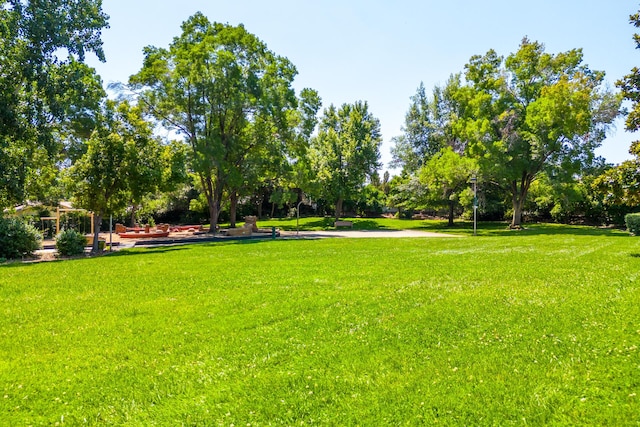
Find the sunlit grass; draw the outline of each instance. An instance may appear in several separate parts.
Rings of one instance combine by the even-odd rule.
[[[473,235],[474,228],[472,221],[462,220],[456,220],[453,226],[448,226],[447,220],[422,220],[387,218],[344,218],[353,222],[353,229],[360,230],[420,230],[434,232]],[[517,230],[510,230],[507,222],[478,222],[476,226],[476,234],[481,236],[512,235],[560,234],[597,235],[612,235],[625,234],[625,232],[615,229],[595,227],[539,223],[525,224],[523,229]],[[295,218],[260,220],[257,224],[262,228],[275,227],[282,230],[293,231],[297,230],[304,231],[335,230],[334,219],[329,217],[303,217],[299,219]]]
[[[131,251],[97,258],[29,265],[0,265],[0,414],[5,425],[236,425],[477,425],[637,425],[640,420],[640,352],[640,240],[621,233],[595,229],[556,229],[554,234],[503,231],[495,236],[459,239],[342,239],[271,241],[183,246]]]

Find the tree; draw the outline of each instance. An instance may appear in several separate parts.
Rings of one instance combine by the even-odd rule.
[[[633,159],[625,161],[601,174],[593,183],[593,188],[597,189],[604,197],[604,203],[609,206],[615,205],[619,205],[631,208],[636,208],[640,203],[640,141],[635,141],[632,145],[629,151],[634,155]]]
[[[547,171],[553,176],[571,179],[572,175],[593,161],[595,148],[599,146],[606,135],[606,131],[618,114],[620,101],[612,92],[602,88],[604,73],[591,70],[582,63],[583,53],[578,49],[554,55],[545,53],[543,45],[524,38],[517,52],[504,59],[491,50],[483,56],[474,56],[466,66],[466,84],[457,89],[456,99],[462,106],[463,116],[455,124],[457,134],[467,142],[466,154],[477,159],[481,172],[487,181],[499,186],[509,193],[513,210],[512,227],[521,226],[523,207],[531,184],[542,172]]]
[[[625,161],[619,165],[605,172],[594,181],[593,186],[604,194],[604,202],[609,205],[620,205],[628,207],[635,207],[640,204],[640,140],[631,144],[630,153],[634,155],[633,159]],[[615,84],[621,89],[623,98],[632,102],[632,108],[626,118],[626,130],[633,132],[640,130],[640,70],[635,66],[631,72]],[[640,27],[640,12],[630,16],[630,21],[636,28]],[[640,48],[640,34],[635,33],[633,37],[637,48]]]
[[[97,127],[91,135],[87,142],[86,152],[75,162],[67,172],[69,185],[77,206],[92,211],[94,215],[94,233],[93,251],[98,252],[98,236],[102,221],[105,215],[117,212],[125,207],[129,201],[137,202],[145,195],[156,191],[161,181],[162,168],[161,163],[162,150],[157,140],[153,137],[151,124],[144,120],[141,106],[132,106],[127,102],[117,103],[109,100],[105,103],[104,108],[97,116]]]
[[[306,155],[311,135],[317,123],[317,113],[321,104],[320,98],[315,90],[309,89],[303,89],[297,102],[298,108],[287,111],[286,118],[286,133],[280,132],[276,129],[272,129],[270,134],[261,136],[255,134],[253,138],[262,138],[263,143],[256,144],[255,148],[244,158],[241,166],[235,169],[235,179],[230,180],[230,225],[234,228],[236,221],[235,213],[238,197],[244,196],[248,197],[256,193],[267,182],[272,184],[276,197],[272,202],[280,206],[284,203],[290,203],[294,202],[298,192],[293,190],[304,184],[295,175],[295,165],[302,162]],[[251,124],[248,129],[254,129]]]
[[[338,110],[332,105],[324,110],[323,116],[320,121],[318,135],[311,140],[310,155],[311,166],[321,190],[321,196],[334,203],[336,221],[341,216],[343,201],[353,199],[363,187],[367,178],[371,176],[379,167],[381,137],[379,120],[370,113],[367,103],[359,101],[354,104],[345,104]]]
[[[291,137],[287,117],[296,107],[296,97],[291,85],[297,72],[295,68],[286,58],[278,56],[268,50],[265,44],[241,25],[236,27],[212,22],[198,12],[182,24],[182,35],[175,38],[168,49],[152,47],[145,48],[144,64],[140,72],[130,78],[130,86],[138,93],[140,101],[146,103],[156,117],[166,126],[176,130],[183,135],[191,149],[192,168],[198,176],[209,207],[211,232],[215,232],[224,195],[237,194],[245,179],[243,171],[256,152],[273,143],[282,144]]]
[[[630,71],[632,72],[615,83],[621,89],[623,98],[632,102],[632,109],[626,117],[626,130],[633,132],[640,129],[640,69],[635,67]],[[639,12],[630,16],[630,22],[634,27],[639,28],[640,26],[640,10]],[[636,48],[640,49],[640,34],[635,33],[633,37],[636,44]]]
[[[446,147],[439,152],[434,156],[424,165],[419,174],[421,183],[427,187],[427,193],[428,199],[431,203],[440,204],[444,204],[448,209],[448,225],[453,227],[455,208],[459,204],[460,196],[460,191],[469,190],[470,178],[477,173],[476,162],[472,159],[461,155],[457,153],[450,147]]]
[[[25,187],[46,169],[51,170],[50,165],[56,161],[55,157],[61,149],[59,133],[61,123],[74,123],[78,126],[87,119],[86,115],[97,103],[102,94],[102,87],[93,70],[83,64],[87,52],[94,52],[102,62],[104,58],[100,36],[101,29],[107,27],[107,17],[101,10],[101,0],[44,0],[40,1],[10,0],[0,0],[0,171],[0,208],[23,200],[25,196]]]
[[[394,145],[391,149],[392,158],[391,167],[402,167],[407,173],[415,173],[427,162],[443,148],[447,146],[453,147],[457,152],[463,149],[453,133],[452,123],[458,115],[458,107],[452,95],[460,84],[459,76],[455,75],[450,77],[444,89],[438,86],[433,89],[432,99],[427,98],[423,82],[419,86],[415,95],[411,98],[412,102],[405,116],[405,123],[402,129],[405,134],[393,138]]]
[[[414,211],[424,208],[427,203],[427,193],[426,189],[417,176],[405,174],[398,176],[394,176],[389,183],[389,192],[387,200],[390,206],[398,209],[398,216],[401,218],[406,217],[410,218]]]

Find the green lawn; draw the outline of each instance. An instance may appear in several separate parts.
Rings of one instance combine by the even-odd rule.
[[[433,232],[450,233],[473,236],[473,221],[456,220],[453,226],[448,226],[446,220],[414,220],[387,218],[342,218],[353,222],[353,229],[360,230],[420,230]],[[619,230],[594,227],[572,226],[557,224],[526,224],[524,229],[518,230],[510,230],[507,222],[478,222],[476,231],[478,236],[493,236],[509,234],[514,235],[555,234],[590,235],[600,235],[627,234]],[[302,231],[335,230],[333,217],[302,217],[299,221],[295,218],[264,220],[259,220],[257,225],[261,228],[275,227],[282,230],[293,231],[298,229]],[[222,224],[223,229],[229,224]]]
[[[539,226],[511,233],[498,224],[490,235],[457,239],[343,239],[254,241],[132,250],[102,257],[61,262],[0,265],[0,425],[222,425],[226,426],[297,425],[640,425],[640,239],[615,231],[575,227]]]

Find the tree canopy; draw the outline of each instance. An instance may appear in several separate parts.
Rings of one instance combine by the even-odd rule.
[[[285,151],[277,147],[292,139],[289,119],[297,107],[297,99],[291,85],[297,71],[288,59],[276,55],[267,49],[266,45],[243,27],[210,22],[203,14],[197,13],[182,24],[182,35],[175,38],[168,49],[152,47],[146,48],[143,66],[139,73],[130,78],[130,84],[138,93],[141,101],[147,104],[153,113],[164,125],[177,130],[185,137],[191,149],[192,168],[197,174],[209,207],[211,230],[215,231],[224,194],[238,193],[242,186],[244,178],[242,171],[258,150],[277,152]]]
[[[332,105],[325,110],[320,121],[318,134],[312,139],[310,153],[312,167],[322,196],[335,204],[335,214],[336,220],[340,217],[344,200],[354,197],[363,187],[367,178],[372,176],[379,167],[381,137],[379,120],[370,113],[367,103],[359,101],[353,104],[345,104],[338,110]]]
[[[94,212],[95,229],[94,244],[94,251],[98,251],[98,235],[103,215],[114,213],[123,208],[131,201],[137,202],[146,194],[156,191],[162,180],[162,150],[160,144],[153,135],[150,123],[144,120],[141,106],[132,106],[127,102],[106,101],[104,107],[98,114],[96,128],[88,139],[86,151],[67,172],[69,188],[78,206]]]
[[[77,130],[97,104],[103,93],[100,81],[93,70],[83,64],[87,53],[93,52],[100,60],[104,60],[100,31],[107,26],[107,17],[101,10],[101,0],[46,0],[38,1],[0,0],[0,171],[0,208],[21,201],[26,197],[25,187],[33,175],[40,175],[40,170],[49,166],[55,156],[61,149],[60,125],[64,123]]]
[[[590,70],[582,61],[582,50],[576,49],[554,55],[546,53],[542,44],[525,38],[517,51],[504,59],[491,50],[482,56],[473,56],[465,68],[466,83],[454,95],[465,111],[455,125],[458,135],[467,141],[466,154],[478,159],[479,168],[487,181],[499,186],[509,193],[513,210],[512,227],[520,227],[523,206],[531,184],[543,170],[554,176],[564,175],[569,177],[593,161],[594,151],[602,142],[610,125],[619,112],[619,98],[603,87],[604,73]]]

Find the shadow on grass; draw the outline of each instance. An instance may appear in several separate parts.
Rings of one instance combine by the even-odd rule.
[[[153,246],[144,246],[124,249],[113,252],[104,252],[98,255],[81,256],[73,257],[65,257],[42,261],[36,259],[16,260],[9,260],[4,263],[0,263],[0,268],[31,267],[43,263],[78,262],[84,262],[108,258],[130,257],[144,255],[144,256],[169,253],[173,252],[191,250],[194,245],[203,246],[211,246],[240,245],[261,243],[266,241],[273,242],[274,240],[265,238],[255,239],[241,239],[212,241],[188,242],[177,244],[169,244]]]
[[[510,229],[508,223],[504,222],[477,222],[477,235],[482,236],[499,236],[503,237],[512,236],[558,235],[579,236],[598,236],[621,237],[627,237],[630,235],[623,230],[612,228],[608,228],[589,226],[576,226],[560,224],[524,224],[522,229]],[[421,221],[421,225],[415,229],[437,232],[462,234],[469,235],[473,235],[473,223],[469,221],[461,221],[457,222],[452,226],[448,226],[447,221]]]
[[[322,218],[301,218],[298,226],[295,220],[268,221],[267,224],[275,226],[280,229],[286,231],[295,231],[299,229],[301,231],[328,231],[337,229],[334,227],[335,218],[331,217],[326,217]],[[353,230],[385,230],[390,228],[376,219],[358,218],[343,218],[343,220],[353,222]]]

